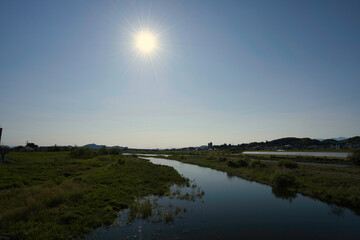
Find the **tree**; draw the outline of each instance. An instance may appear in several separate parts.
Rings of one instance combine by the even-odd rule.
[[[30,142],[27,142],[26,147],[29,147],[34,149],[39,147],[38,146],[38,145],[35,144]]]
[[[352,162],[356,165],[360,166],[360,149],[353,152],[353,153],[348,156],[348,160]]]
[[[121,153],[121,149],[116,147],[114,147],[109,150],[109,154],[114,155],[119,155]]]
[[[101,155],[107,155],[108,153],[107,148],[106,150],[106,146],[102,146],[98,151],[98,154]]]

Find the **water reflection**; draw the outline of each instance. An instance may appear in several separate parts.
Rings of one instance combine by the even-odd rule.
[[[281,188],[277,188],[273,187],[272,190],[273,195],[277,198],[278,198],[282,199],[287,200],[291,203],[293,200],[297,198],[297,193],[293,191],[291,191],[287,189]]]
[[[269,186],[245,180],[216,170],[165,159],[146,157],[153,163],[174,167],[179,173],[190,179],[194,179],[201,190],[206,192],[202,200],[186,201],[176,198],[171,200],[175,215],[174,222],[169,223],[159,222],[150,222],[145,219],[135,219],[131,224],[98,229],[86,236],[86,239],[126,239],[130,237],[134,239],[231,239],[283,239],[357,239],[360,235],[360,218],[346,208],[341,208],[334,206],[330,206],[320,201],[289,191],[273,189]],[[168,206],[171,195],[164,197],[158,199],[161,206]],[[202,193],[195,187],[195,193]],[[188,190],[190,194],[193,188],[191,186]],[[155,215],[159,215],[156,210]]]
[[[232,173],[226,173],[226,176],[230,179],[232,179],[236,177],[237,176],[230,174]]]
[[[333,215],[338,217],[342,217],[344,216],[345,208],[332,204],[329,204],[329,206],[330,210],[329,215]]]

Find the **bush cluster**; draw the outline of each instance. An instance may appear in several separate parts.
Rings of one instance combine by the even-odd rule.
[[[279,160],[277,164],[279,165],[277,166],[288,168],[294,169],[292,168],[298,168],[298,166],[297,162],[296,162],[292,160],[289,160],[285,159],[283,160]]]
[[[104,146],[102,147],[97,151],[98,155],[109,155],[107,154],[113,155],[117,155],[121,154],[122,150],[121,152],[121,149],[116,147],[108,149]]]
[[[357,150],[348,156],[348,160],[349,160],[355,164],[355,165],[360,166],[360,150]]]
[[[285,188],[291,186],[295,183],[295,177],[291,173],[283,171],[276,171],[272,174],[271,178],[271,181],[276,188]]]
[[[110,148],[112,149],[108,149],[110,150],[108,151],[110,155],[118,155],[122,153],[120,152],[122,152],[120,148]]]
[[[244,167],[248,167],[249,165],[249,160],[245,159],[241,159],[236,162],[234,161],[228,161],[228,166],[231,167],[235,168]]]
[[[253,168],[259,167],[260,168],[264,168],[265,166],[265,164],[259,160],[255,160],[250,162],[250,166]]]
[[[72,158],[83,159],[88,159],[93,158],[97,156],[97,152],[89,148],[88,148],[75,147],[71,148],[69,156]]]

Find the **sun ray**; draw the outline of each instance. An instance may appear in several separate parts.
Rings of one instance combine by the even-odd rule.
[[[170,40],[176,36],[169,34],[176,28],[175,24],[171,24],[165,19],[156,19],[151,8],[146,7],[142,9],[133,9],[131,16],[123,9],[119,9],[114,3],[113,12],[115,14],[108,15],[114,28],[118,35],[114,43],[118,49],[110,54],[110,62],[115,65],[117,61],[122,64],[120,66],[121,70],[120,75],[124,77],[131,75],[138,75],[143,77],[134,77],[140,81],[147,79],[154,79],[158,83],[163,85],[167,80],[161,77],[170,71],[169,64],[169,60],[174,57],[182,59],[183,58],[174,52],[176,44]]]

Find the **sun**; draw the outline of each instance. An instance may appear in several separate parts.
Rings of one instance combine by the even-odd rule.
[[[140,52],[148,54],[152,53],[157,47],[157,40],[154,34],[148,31],[142,31],[138,33],[137,33],[135,37],[135,41],[136,47]]]

